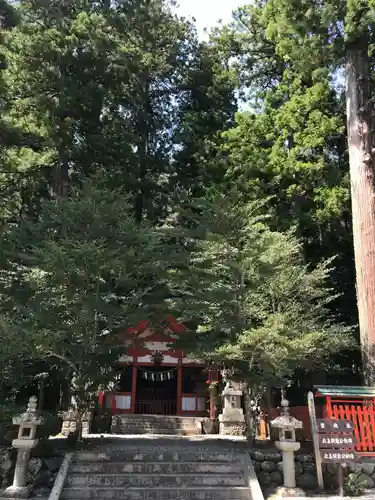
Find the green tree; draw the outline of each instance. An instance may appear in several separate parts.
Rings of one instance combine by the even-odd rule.
[[[372,93],[373,87],[371,72],[374,63],[373,56],[375,10],[373,0],[350,0],[343,2],[332,0],[323,3],[316,1],[288,2],[284,0],[272,0],[265,5],[263,11],[267,27],[267,35],[275,44],[277,53],[289,64],[293,71],[308,79],[313,74],[324,72],[328,74],[332,88],[340,73],[346,77],[346,114],[351,193],[354,250],[356,269],[357,301],[359,317],[359,325],[364,365],[364,374],[367,382],[372,383],[375,376],[375,311],[373,305],[375,298],[375,225],[374,169]]]
[[[2,246],[1,308],[3,337],[9,340],[4,356],[19,353],[30,358],[48,360],[57,364],[69,380],[73,380],[77,404],[86,403],[91,393],[111,375],[111,366],[127,345],[106,342],[110,338],[145,319],[154,320],[163,309],[163,300],[160,296],[160,288],[168,286],[168,278],[179,261],[179,251],[168,242],[162,230],[157,231],[135,221],[128,203],[122,192],[97,188],[86,183],[82,190],[78,190],[69,198],[58,203],[46,202],[38,221],[27,221],[7,233]]]
[[[233,22],[218,34],[217,41],[230,52],[241,83],[242,97],[250,110],[237,115],[235,127],[225,133],[225,140],[219,152],[226,163],[226,189],[230,190],[234,183],[248,200],[270,197],[269,206],[272,212],[271,227],[283,231],[293,226],[302,245],[301,250],[305,261],[316,264],[322,259],[336,256],[335,266],[328,280],[339,296],[330,305],[332,311],[338,312],[341,319],[352,324],[357,323],[357,311],[355,305],[355,277],[350,200],[350,184],[346,129],[345,103],[341,63],[337,54],[343,55],[343,39],[333,36],[323,44],[323,38],[330,31],[320,24],[324,16],[314,2],[301,2],[295,9],[290,2],[263,2],[259,1],[237,10]],[[342,11],[342,2],[329,15],[332,20],[337,14],[338,32]],[[304,35],[304,23],[309,23],[309,31]],[[346,369],[351,372],[352,359]]]
[[[195,249],[191,250],[188,290],[194,290],[189,299],[188,292],[184,296],[184,308],[198,323],[197,335],[190,346],[194,354],[204,356],[233,367],[240,371],[242,378],[252,386],[281,387],[299,369],[312,371],[327,366],[331,355],[346,349],[351,345],[350,337],[351,328],[340,323],[329,311],[328,306],[335,296],[327,281],[332,268],[332,261],[326,261],[314,267],[304,263],[301,258],[301,245],[291,232],[283,233],[269,229],[264,212],[264,205],[254,202],[244,204],[232,193],[231,199],[223,195],[216,196],[211,204],[205,202],[199,207],[201,214],[193,218],[195,227],[194,236]]]

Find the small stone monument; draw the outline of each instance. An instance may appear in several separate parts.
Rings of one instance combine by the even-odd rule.
[[[19,426],[18,438],[12,441],[12,446],[18,450],[13,485],[5,490],[2,494],[6,497],[15,498],[26,498],[30,496],[30,491],[26,484],[27,479],[26,477],[31,449],[37,446],[39,440],[36,437],[37,427],[44,423],[44,419],[37,411],[37,398],[34,396],[30,398],[26,412],[13,418],[13,424]]]
[[[294,455],[300,448],[300,443],[296,441],[295,430],[302,428],[302,422],[289,415],[289,403],[285,398],[281,402],[281,415],[271,422],[271,426],[279,430],[279,441],[276,441],[276,447],[282,452],[283,462],[283,466],[284,486],[278,489],[275,496],[278,497],[305,497],[305,492],[296,486]]]
[[[78,412],[73,407],[69,407],[68,411],[63,412],[63,422],[61,432],[62,435],[66,437],[76,434],[80,431],[80,427],[81,423]]]
[[[241,405],[241,401],[242,391],[232,387],[230,381],[227,382],[222,394],[224,401],[223,413],[219,415],[219,434],[225,435],[242,436],[245,432],[245,419]]]

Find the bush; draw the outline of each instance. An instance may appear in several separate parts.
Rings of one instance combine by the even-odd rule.
[[[4,405],[0,405],[0,445],[9,445],[16,436],[17,432],[16,428],[13,426],[12,421],[13,417],[21,413],[22,409],[11,404]]]
[[[346,478],[344,482],[344,491],[345,495],[350,496],[358,496],[362,495],[366,488],[366,482],[361,479],[360,474],[361,473],[350,473]]]

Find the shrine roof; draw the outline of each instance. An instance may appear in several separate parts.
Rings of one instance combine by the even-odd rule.
[[[330,397],[371,397],[375,397],[375,387],[359,386],[340,386],[327,385],[323,386],[313,386],[317,391],[317,396]]]

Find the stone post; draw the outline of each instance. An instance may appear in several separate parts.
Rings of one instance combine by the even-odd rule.
[[[13,440],[12,445],[18,450],[13,485],[5,490],[3,494],[5,497],[16,498],[26,498],[30,496],[30,491],[26,484],[27,480],[27,472],[30,455],[32,448],[36,447],[39,441],[36,437],[37,427],[43,423],[44,419],[37,411],[37,398],[34,396],[30,398],[26,412],[13,418],[13,425],[19,425],[19,431],[17,439]]]
[[[282,409],[281,415],[271,422],[271,426],[279,430],[279,441],[276,441],[276,446],[282,453],[283,466],[284,486],[278,489],[275,496],[278,497],[301,497],[305,496],[305,492],[296,486],[295,462],[294,459],[295,452],[300,449],[300,443],[296,441],[295,430],[298,428],[302,428],[302,422],[289,415],[289,403],[285,398],[281,402]]]
[[[245,432],[245,419],[241,405],[242,390],[234,389],[228,381],[222,393],[224,401],[223,413],[219,415],[219,433],[223,435],[233,435],[242,436]]]
[[[91,425],[93,416],[93,412],[88,410],[89,411],[84,412],[84,413],[82,417],[82,435],[83,437],[89,435],[91,430]]]
[[[61,432],[61,434],[67,437],[78,434],[81,429],[81,420],[77,411],[71,406],[68,411],[63,412],[63,422]]]

